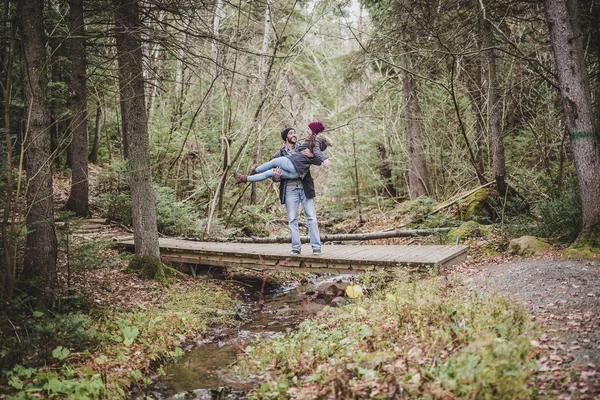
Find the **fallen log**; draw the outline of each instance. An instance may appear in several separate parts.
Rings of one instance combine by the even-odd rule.
[[[468,192],[462,194],[452,200],[445,202],[439,206],[435,209],[423,216],[415,220],[407,222],[394,228],[389,229],[397,230],[409,224],[417,223],[425,219],[429,216],[433,215],[444,209],[449,207],[455,204],[459,201],[464,199],[481,189],[492,185],[496,183],[495,180],[487,183],[468,191]]]

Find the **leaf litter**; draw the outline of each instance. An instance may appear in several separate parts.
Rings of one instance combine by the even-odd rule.
[[[540,337],[531,343],[539,353],[537,363],[539,370],[534,383],[538,389],[540,396],[562,399],[591,399],[600,397],[600,384],[598,370],[600,363],[600,261],[595,261],[564,258],[556,254],[524,259],[502,256],[483,262],[472,259],[450,268],[446,273],[459,272],[467,276],[465,281],[469,288],[485,295],[496,290],[518,301],[522,302],[542,331]]]

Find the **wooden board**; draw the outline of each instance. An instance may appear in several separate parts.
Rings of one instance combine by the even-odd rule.
[[[442,268],[466,259],[468,246],[448,246],[438,245],[416,246],[394,245],[323,245],[321,255],[312,255],[309,245],[302,250],[308,253],[295,256],[290,255],[291,246],[287,244],[218,243],[214,242],[204,242],[167,238],[159,238],[162,258],[167,262],[221,266],[236,266],[257,269],[287,269],[320,272],[359,272],[372,268],[391,270],[398,267],[407,266],[426,268],[431,267]],[[133,239],[117,241],[122,246],[131,250],[135,249]]]

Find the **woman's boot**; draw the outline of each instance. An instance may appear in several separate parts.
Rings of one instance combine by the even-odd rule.
[[[245,175],[240,174],[236,169],[234,172],[234,178],[236,182],[236,184],[239,184],[247,182],[247,176]]]

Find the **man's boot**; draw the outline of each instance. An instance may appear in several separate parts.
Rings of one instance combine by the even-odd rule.
[[[255,175],[257,173],[256,169],[258,166],[258,164],[253,164],[251,167],[250,171],[249,171],[248,175]]]
[[[247,176],[245,175],[240,174],[236,169],[234,172],[234,177],[237,185],[238,184],[239,184],[247,182]]]

